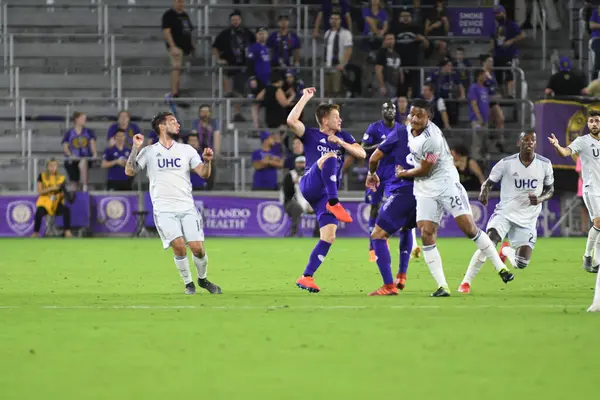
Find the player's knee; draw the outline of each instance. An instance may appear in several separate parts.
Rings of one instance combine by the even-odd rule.
[[[198,258],[203,258],[205,254],[205,251],[203,247],[202,242],[191,242],[187,245],[189,245],[190,249],[194,256]]]
[[[320,234],[320,240],[324,241],[328,243],[332,243],[335,241],[336,237],[336,236],[335,232],[325,232],[321,231]]]
[[[186,254],[186,247],[184,239],[180,237],[171,242],[171,246],[175,255],[178,256],[185,256]]]
[[[436,241],[436,234],[435,227],[428,224],[427,225],[423,225],[419,227],[420,232],[423,244],[426,245],[431,245],[435,243]]]
[[[388,233],[382,229],[378,226],[377,225],[371,234],[371,239],[375,240],[379,240],[388,239],[389,237]]]
[[[496,245],[499,244],[502,240],[500,237],[500,236],[496,230],[492,228],[487,231],[487,234],[492,242]]]
[[[335,157],[337,156],[333,153],[327,153],[321,157],[317,162],[319,169],[322,169],[324,164],[326,161]]]
[[[595,228],[600,230],[600,218],[596,218],[595,220],[594,218],[593,224]]]

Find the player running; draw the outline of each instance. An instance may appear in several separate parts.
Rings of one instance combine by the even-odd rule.
[[[443,269],[441,257],[436,245],[437,230],[444,211],[452,215],[460,229],[473,241],[486,257],[490,258],[503,281],[508,282],[514,279],[514,275],[503,264],[489,236],[475,225],[466,191],[459,181],[458,173],[454,165],[447,142],[439,128],[429,120],[431,114],[430,105],[426,100],[417,99],[412,102],[410,113],[408,117],[409,145],[416,166],[411,169],[398,168],[397,177],[405,179],[414,178],[414,192],[417,202],[417,225],[421,233],[424,258],[439,288],[430,296],[437,297],[448,297],[450,293]]]
[[[320,288],[314,283],[313,275],[324,260],[335,238],[338,220],[348,223],[353,220],[338,200],[338,191],[346,152],[357,159],[364,159],[366,155],[365,151],[348,132],[341,131],[341,121],[338,104],[318,104],[315,115],[320,129],[308,128],[299,120],[305,106],[315,93],[315,88],[305,88],[301,98],[292,110],[287,119],[287,123],[297,136],[303,139],[306,161],[306,173],[301,179],[299,185],[303,196],[310,204],[316,215],[320,230],[320,239],[310,255],[308,263],[302,276],[295,282],[299,288],[313,292],[319,292]]]
[[[566,147],[562,147],[554,134],[549,137],[549,142],[553,145],[560,156],[565,157],[576,155],[581,156],[583,188],[583,198],[593,224],[588,234],[585,252],[583,258],[583,267],[587,272],[598,273],[600,258],[600,147],[600,112],[590,110],[587,123],[589,134],[578,137]],[[600,312],[600,273],[596,279],[595,293],[592,305],[588,308],[588,312]]]
[[[536,133],[532,130],[528,130],[520,134],[519,143],[519,153],[503,159],[493,167],[489,177],[483,184],[479,198],[482,205],[487,205],[489,192],[496,183],[501,182],[500,201],[488,222],[487,233],[492,242],[496,245],[508,237],[511,246],[503,242],[500,252],[500,257],[504,263],[507,258],[514,267],[522,270],[528,266],[537,237],[537,221],[542,208],[542,203],[552,197],[554,190],[554,179],[552,165],[548,159],[535,153],[536,143]],[[470,294],[472,281],[485,263],[486,257],[478,249],[473,255],[463,280],[457,291]]]
[[[379,158],[379,166],[377,170],[377,174],[379,181],[379,188],[374,189],[367,187],[365,195],[365,203],[370,204],[370,214],[368,222],[369,231],[370,235],[374,230],[380,207],[384,197],[388,197],[390,192],[387,188],[389,184],[395,179],[395,160],[393,156]],[[396,107],[393,101],[387,101],[382,106],[382,115],[383,119],[369,125],[362,139],[362,146],[369,157],[373,154],[380,144],[393,132],[400,126],[404,125],[396,122]],[[420,249],[417,245],[414,231],[412,231],[413,240],[412,255],[418,258],[420,255]],[[369,257],[371,262],[376,262],[376,257],[373,245],[373,240],[370,236],[369,245]]]
[[[134,144],[125,168],[125,173],[131,177],[146,167],[150,184],[150,194],[153,206],[154,220],[164,248],[172,247],[176,266],[185,284],[185,294],[195,294],[196,288],[193,281],[187,256],[186,244],[190,247],[198,275],[198,285],[213,294],[221,294],[221,288],[207,280],[207,270],[208,258],[203,245],[204,237],[202,217],[195,206],[190,179],[190,170],[192,170],[206,180],[210,176],[213,150],[205,148],[201,158],[197,151],[189,145],[177,142],[180,125],[172,113],[162,112],[153,118],[152,127],[159,137],[158,142],[140,150],[144,142],[144,137],[140,133],[133,137]]]
[[[377,290],[369,294],[370,296],[387,295],[397,295],[399,290],[405,289],[408,265],[413,244],[412,230],[416,225],[416,200],[413,194],[413,179],[397,179],[395,172],[396,165],[402,170],[413,168],[414,162],[408,145],[409,139],[409,134],[404,124],[396,124],[369,159],[369,170],[366,182],[366,186],[375,193],[385,191],[386,200],[381,209],[376,221],[371,237],[378,267],[383,279],[383,286]],[[399,270],[394,284],[391,268],[391,257],[387,242],[390,236],[400,230],[400,255]],[[391,178],[387,177],[386,183],[380,178],[379,173],[382,169],[382,161],[394,167]]]

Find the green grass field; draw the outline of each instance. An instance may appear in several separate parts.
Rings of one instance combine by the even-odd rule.
[[[225,294],[185,296],[170,251],[162,251],[159,239],[0,240],[0,399],[174,399],[183,396],[217,399],[364,399],[379,397],[414,399],[590,399],[598,393],[600,315],[585,313],[592,299],[595,276],[582,271],[581,260],[585,239],[540,239],[529,269],[517,272],[516,280],[505,286],[487,263],[468,296],[455,292],[475,246],[467,239],[442,239],[439,245],[453,294],[452,298],[429,298],[435,284],[422,260],[410,263],[408,288],[397,297],[371,298],[365,295],[382,284],[375,264],[367,262],[366,240],[340,239],[315,277],[323,292],[313,295],[294,287],[315,240],[311,239],[208,239],[209,278],[222,286]]]

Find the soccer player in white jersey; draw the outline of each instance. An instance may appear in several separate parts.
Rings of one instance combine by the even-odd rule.
[[[421,233],[424,258],[439,288],[430,296],[437,297],[448,297],[450,293],[443,269],[441,256],[436,246],[437,230],[444,211],[452,215],[459,227],[493,263],[500,276],[505,283],[514,279],[514,275],[503,264],[489,236],[475,225],[466,191],[461,184],[447,143],[440,129],[430,120],[431,106],[426,100],[417,99],[412,102],[410,113],[408,116],[409,146],[415,161],[415,168],[407,170],[398,169],[397,174],[398,178],[414,179],[414,192],[417,202],[417,226]]]
[[[565,157],[577,155],[581,157],[583,188],[583,198],[593,224],[588,234],[587,242],[583,260],[583,268],[589,272],[598,273],[598,266],[600,259],[600,145],[600,111],[589,111],[587,125],[590,133],[577,138],[566,147],[562,147],[553,133],[548,139],[560,156]],[[600,312],[600,274],[598,274],[592,306],[588,308],[588,312]]]
[[[195,294],[196,288],[191,274],[186,245],[190,247],[198,275],[198,285],[213,294],[221,294],[221,288],[207,280],[207,272],[208,258],[203,245],[204,237],[202,217],[195,206],[189,172],[193,171],[206,180],[210,175],[213,150],[205,148],[201,158],[197,151],[189,145],[177,142],[180,125],[172,113],[160,113],[152,120],[152,127],[159,137],[159,141],[140,150],[144,142],[144,137],[140,134],[134,135],[132,151],[126,164],[125,173],[129,176],[133,176],[139,171],[146,168],[150,183],[150,194],[153,206],[154,220],[165,250],[172,247],[174,254],[174,261],[184,283],[186,294]]]
[[[528,130],[520,134],[519,143],[519,153],[503,159],[494,166],[487,180],[483,183],[479,199],[483,205],[487,205],[489,193],[493,186],[501,181],[500,200],[488,222],[487,233],[495,246],[507,237],[510,243],[503,243],[500,252],[500,257],[504,262],[507,258],[514,267],[522,270],[528,266],[537,236],[537,221],[542,208],[542,203],[552,197],[554,190],[554,179],[551,161],[535,153],[536,141],[536,133],[532,130]],[[458,290],[462,293],[470,293],[472,281],[480,270],[487,258],[478,249],[473,255],[464,278]]]

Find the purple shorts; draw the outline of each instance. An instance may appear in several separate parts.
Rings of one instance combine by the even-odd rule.
[[[326,208],[328,202],[328,198],[325,189],[321,176],[321,172],[316,162],[301,179],[299,184],[301,192],[305,199],[307,200],[314,211],[320,228],[330,224],[338,225],[338,220]]]
[[[413,194],[413,185],[408,185],[394,191],[390,197],[386,201],[381,208],[377,217],[376,224],[386,232],[391,235],[401,229],[411,229],[416,227],[416,200]]]

